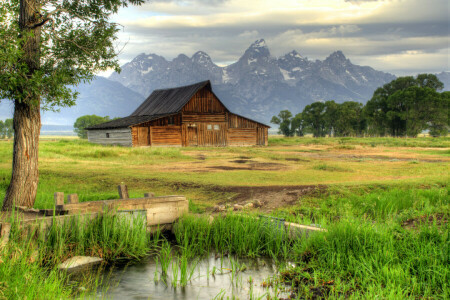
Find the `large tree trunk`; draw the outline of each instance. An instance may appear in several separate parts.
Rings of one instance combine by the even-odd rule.
[[[14,142],[12,172],[12,177],[4,199],[2,210],[8,210],[15,206],[21,206],[32,207],[34,204],[37,190],[38,180],[38,146],[40,130],[40,99],[38,95],[28,90],[22,99],[15,99],[14,122]],[[27,38],[23,43],[24,56],[23,61],[28,65],[28,79],[40,68],[40,27],[32,26],[38,22],[40,7],[40,0],[20,0],[20,8],[19,23],[23,36]]]
[[[16,100],[14,115],[14,129],[15,133],[14,138],[13,161],[12,168],[12,176],[10,184],[7,190],[3,204],[2,210],[9,210],[14,206],[20,206],[33,207],[36,195],[39,175],[38,170],[38,147],[40,128],[40,114],[39,107],[27,105],[26,103],[18,103]]]

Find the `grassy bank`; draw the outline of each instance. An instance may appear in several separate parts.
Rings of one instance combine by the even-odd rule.
[[[57,269],[58,264],[71,257],[79,255],[95,256],[103,258],[107,263],[121,259],[136,259],[146,256],[155,246],[146,230],[145,221],[141,218],[135,218],[132,222],[128,219],[110,214],[106,214],[92,221],[76,216],[71,223],[66,223],[61,226],[52,226],[48,232],[29,232],[26,236],[19,228],[20,223],[11,217],[12,226],[9,244],[0,249],[0,299],[64,299],[89,296],[98,286],[101,282],[101,273],[87,273],[73,281],[71,276]]]
[[[217,217],[211,224],[207,218],[185,217],[177,226],[175,231],[178,243],[189,246],[192,252],[204,254],[214,250],[242,256],[270,256],[280,263],[280,277],[273,284],[281,286],[285,284],[292,287],[295,295],[300,298],[328,297],[337,298],[344,297],[393,299],[420,298],[445,299],[450,296],[448,283],[450,274],[449,265],[448,217],[449,213],[448,188],[433,188],[428,190],[398,190],[373,192],[367,195],[345,195],[339,199],[334,196],[323,199],[309,199],[310,203],[300,204],[295,208],[273,213],[278,216],[283,215],[288,219],[295,221],[313,220],[328,230],[303,239],[289,240],[274,222],[233,215]],[[316,202],[315,213],[308,215],[312,202]],[[334,199],[336,205],[330,205],[329,199]],[[286,265],[286,260],[292,263]]]

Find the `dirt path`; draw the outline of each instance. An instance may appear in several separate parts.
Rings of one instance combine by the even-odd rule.
[[[327,189],[327,185],[302,185],[298,186],[260,186],[256,187],[246,186],[240,186],[218,187],[215,191],[219,190],[224,192],[237,194],[229,200],[220,202],[219,204],[243,204],[257,200],[261,201],[263,211],[270,211],[282,207],[295,205],[300,197],[315,195],[322,192],[323,192]]]

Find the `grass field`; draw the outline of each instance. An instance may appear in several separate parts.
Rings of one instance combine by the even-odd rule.
[[[53,204],[53,193],[57,191],[68,193],[78,193],[81,201],[113,198],[117,197],[116,186],[122,182],[128,185],[133,197],[152,190],[158,195],[183,194],[195,203],[204,207],[234,199],[245,201],[245,197],[252,198],[275,196],[293,202],[292,191],[303,195],[304,186],[323,185],[329,189],[368,186],[398,186],[447,185],[450,162],[450,138],[419,138],[415,139],[367,138],[316,139],[312,138],[272,138],[268,147],[204,148],[130,148],[93,145],[84,140],[70,139],[42,140],[40,144],[40,181],[36,203],[36,208],[51,208]],[[11,170],[12,141],[0,141],[0,198],[2,199],[8,184]],[[287,185],[289,190],[283,194],[283,190]],[[283,203],[274,203],[275,208]]]
[[[128,148],[93,145],[78,139],[49,138],[40,141],[40,182],[35,208],[52,208],[54,192],[77,193],[82,201],[117,198],[117,184],[128,184],[131,197],[142,196],[144,192],[154,192],[158,195],[183,194],[189,198],[191,211],[204,217],[186,217],[176,226],[175,237],[183,251],[178,262],[213,251],[226,252],[240,256],[270,256],[279,263],[280,275],[271,285],[289,285],[296,297],[310,299],[317,297],[398,299],[413,298],[445,299],[449,297],[449,262],[448,219],[450,208],[448,181],[450,166],[450,138],[427,138],[405,139],[383,138],[274,138],[269,139],[269,147],[215,148]],[[46,294],[61,298],[73,296],[73,290],[61,289],[58,283],[66,281],[51,269],[43,269],[29,262],[32,252],[26,245],[12,246],[0,253],[0,259],[14,256],[15,247],[27,254],[0,266],[0,275],[9,279],[0,284],[0,298],[37,298]],[[114,249],[125,249],[129,256],[140,256],[151,247],[144,233],[137,233],[138,248],[117,246],[127,234],[126,230],[112,236],[97,233],[95,225],[84,234],[96,243],[84,243],[78,231],[53,232],[54,240],[43,243],[48,257],[58,260],[73,254],[100,251],[115,259]],[[304,224],[318,224],[329,231],[293,242],[266,230],[263,225],[235,215],[209,221],[208,217],[215,204],[243,204],[259,199],[264,207],[246,213],[265,214]],[[12,142],[0,140],[0,199],[4,196],[9,180],[11,164]],[[29,279],[27,286],[21,279],[26,275],[31,278],[49,275],[49,280],[39,292],[34,292],[40,282]],[[9,293],[8,284],[23,292]],[[70,250],[63,247],[65,242],[78,247]]]

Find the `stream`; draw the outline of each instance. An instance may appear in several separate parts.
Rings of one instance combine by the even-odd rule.
[[[184,288],[180,286],[180,275],[177,276],[177,284],[174,288],[172,278],[174,278],[172,267],[168,269],[166,277],[161,275],[161,266],[157,264],[153,256],[140,261],[120,266],[116,266],[104,276],[103,284],[98,289],[96,297],[100,299],[159,299],[163,300],[170,299],[176,300],[187,299],[258,299],[264,296],[277,294],[278,297],[288,297],[290,293],[283,290],[283,285],[272,284],[273,278],[277,273],[277,268],[274,262],[270,258],[240,259],[226,256],[222,257],[212,254],[199,260],[191,261],[188,270],[192,275]]]

